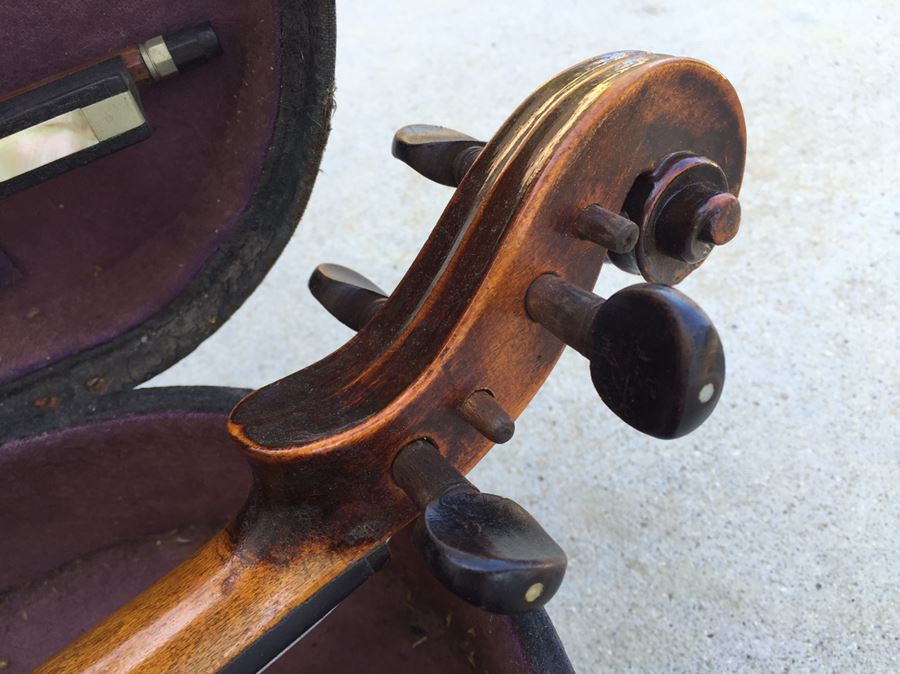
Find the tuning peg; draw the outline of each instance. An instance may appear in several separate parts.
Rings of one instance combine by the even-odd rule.
[[[462,404],[459,408],[464,418],[479,432],[494,443],[503,444],[511,439],[515,430],[515,423],[491,393],[485,390],[478,390],[471,394]]]
[[[349,328],[358,331],[376,314],[387,300],[386,293],[364,276],[348,268],[334,264],[322,264],[315,269],[308,282],[309,289],[313,295],[332,315]]]
[[[526,612],[540,608],[553,596],[561,584],[567,564],[566,554],[528,512],[511,500],[480,492],[443,457],[434,445],[426,441],[416,441],[403,448],[393,463],[393,479],[423,512],[416,525],[415,540],[436,577],[451,591],[471,604],[495,613],[509,614]]]
[[[639,238],[640,228],[633,222],[596,204],[587,207],[577,218],[574,225],[575,233],[580,237],[591,241],[614,253],[623,254],[633,250]]]
[[[672,258],[690,264],[697,264],[706,258],[714,246],[721,246],[731,241],[739,231],[741,210],[738,198],[727,191],[701,183],[682,190],[671,199],[662,210],[658,219],[656,243],[660,250]]]
[[[741,208],[737,196],[730,192],[728,180],[722,168],[710,159],[685,152],[677,152],[663,159],[651,173],[640,177],[635,183],[625,201],[625,211],[639,224],[640,232],[639,242],[633,250],[624,253],[610,249],[610,258],[620,269],[643,276],[647,281],[672,285],[681,281],[707,258],[715,246],[725,245],[736,236],[740,228]]]
[[[395,134],[392,147],[393,156],[402,161],[427,178],[435,182],[452,187],[457,187],[486,143],[454,130],[432,125],[410,125],[402,128]]]
[[[550,274],[544,274],[534,281],[527,292],[526,307],[530,317],[589,359],[594,386],[605,403],[617,416],[636,429],[653,436],[666,439],[683,436],[698,427],[713,411],[721,393],[725,374],[724,352],[717,331],[705,313],[687,296],[671,287],[655,284],[639,284],[619,291],[606,300]]]

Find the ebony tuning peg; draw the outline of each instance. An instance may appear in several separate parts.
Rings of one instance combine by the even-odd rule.
[[[592,380],[599,395],[614,413],[637,430],[659,438],[677,438],[694,430],[711,414],[721,394],[725,373],[724,353],[717,331],[705,313],[687,296],[671,287],[655,284],[639,284],[620,291],[605,300],[552,274],[544,274],[532,283],[525,298],[529,316],[590,360]]]
[[[579,237],[593,242],[605,248],[610,252],[623,254],[633,250],[639,238],[640,230],[638,226],[630,220],[598,205],[594,204],[584,209],[575,220],[574,231]]]
[[[725,245],[738,234],[742,210],[737,196],[730,192],[728,180],[722,168],[710,159],[685,152],[677,152],[663,159],[651,173],[638,178],[626,198],[624,210],[640,224],[640,243],[631,251],[611,251],[610,259],[623,270],[642,275],[647,281],[672,285],[681,281],[709,256],[714,247]]]
[[[358,331],[378,312],[387,299],[386,293],[364,276],[346,267],[334,264],[322,264],[315,269],[309,280],[308,285],[312,294],[332,315],[349,328]]]
[[[435,182],[453,187],[458,185],[486,144],[460,132],[438,126],[426,125],[410,125],[402,128],[395,134],[392,147],[392,155],[402,161],[427,178]]]
[[[510,499],[479,492],[470,482],[445,460],[434,445],[426,441],[416,441],[406,446],[397,456],[392,468],[394,480],[423,512],[416,525],[415,540],[435,576],[456,595],[474,605],[492,612],[506,614],[522,613],[540,608],[553,596],[561,584],[567,564],[566,554],[529,513]]]

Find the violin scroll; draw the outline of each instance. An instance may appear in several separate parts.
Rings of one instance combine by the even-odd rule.
[[[656,283],[677,283],[700,264],[696,260],[737,232],[739,192],[745,158],[745,127],[738,97],[723,75],[699,61],[637,52],[617,52],[585,61],[554,77],[524,101],[487,144],[454,132],[414,126],[397,136],[393,153],[428,177],[458,187],[415,262],[389,297],[365,280],[332,267],[319,270],[313,284],[317,299],[359,333],[333,354],[248,396],[230,413],[229,428],[254,470],[255,483],[247,505],[233,523],[183,566],[76,642],[43,671],[73,671],[72,663],[102,664],[108,653],[139,668],[213,672],[251,649],[288,617],[323,603],[312,601],[350,565],[364,559],[408,523],[419,520],[432,566],[452,589],[483,605],[508,610],[521,600],[534,607],[551,596],[565,558],[528,514],[500,498],[480,495],[460,480],[512,427],[553,369],[566,341],[589,358],[594,385],[609,408],[632,426],[658,437],[676,437],[692,430],[712,412],[724,382],[724,359],[718,335],[706,315],[682,293]],[[626,288],[605,300],[590,293],[607,256],[642,274],[650,284]],[[440,485],[444,475],[452,489],[418,490],[401,467],[425,437],[433,445],[426,469],[416,468],[423,485]],[[508,578],[525,578],[504,586],[489,575],[490,560],[503,560]],[[487,519],[481,538],[464,533]],[[176,624],[168,618],[176,611],[185,618]]]

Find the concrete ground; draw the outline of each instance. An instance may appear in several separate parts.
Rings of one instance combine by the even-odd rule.
[[[733,1],[705,4],[680,0],[480,3],[340,0],[336,116],[319,181],[301,228],[265,283],[228,324],[195,353],[151,384],[264,385],[323,357],[351,336],[309,297],[305,281],[316,263],[333,260],[356,268],[389,289],[398,282],[444,208],[450,189],[430,184],[390,157],[391,134],[406,122],[438,123],[487,138],[522,99],[551,75],[591,55],[626,48],[698,57],[716,66],[734,83],[745,108],[749,140],[742,233],[681,286],[715,320],[726,347],[730,374],[718,410],[704,427],[681,441],[656,441],[624,427],[596,398],[582,357],[569,351],[519,423],[515,440],[492,451],[473,476],[482,488],[514,498],[530,509],[570,554],[569,575],[549,609],[578,672],[831,672],[876,674],[900,671],[900,424],[898,417],[900,201],[896,159],[900,154],[900,4],[885,2]],[[597,288],[605,294],[637,280],[606,267]]]

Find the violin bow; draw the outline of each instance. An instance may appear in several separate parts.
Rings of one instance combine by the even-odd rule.
[[[0,200],[147,139],[153,134],[144,111],[139,90],[205,64],[223,53],[218,36],[210,23],[206,23],[157,36],[140,44],[125,48],[0,97]]]
[[[42,666],[39,672],[240,672],[276,655],[340,600],[339,584],[352,588],[378,565],[385,541],[418,516],[420,540],[433,569],[454,591],[489,609],[511,613],[541,606],[561,582],[566,558],[535,521],[511,501],[479,494],[463,477],[496,443],[509,439],[515,420],[544,382],[567,343],[589,358],[595,388],[614,413],[637,429],[661,438],[681,436],[699,426],[716,405],[724,380],[724,353],[714,326],[696,304],[671,286],[699,266],[712,249],[735,235],[740,215],[737,200],[745,158],[745,129],[739,100],[725,77],[700,61],[639,52],[619,52],[587,60],[550,80],[529,97],[487,143],[438,127],[406,127],[395,138],[394,154],[430,178],[457,187],[435,229],[396,290],[388,296],[363,277],[333,265],[318,268],[311,281],[312,290],[331,312],[360,332],[331,356],[246,397],[230,414],[229,430],[242,446],[255,478],[252,492],[238,517],[187,561]],[[590,292],[607,257],[648,280],[602,299]],[[486,577],[477,566],[463,570],[460,556],[504,558],[497,578]],[[473,518],[498,540],[458,540]],[[517,560],[503,534],[527,550]]]

